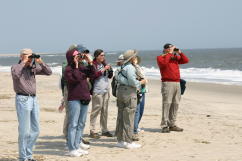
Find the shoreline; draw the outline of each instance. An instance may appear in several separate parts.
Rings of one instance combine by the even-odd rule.
[[[193,81],[187,80],[183,78],[182,79],[186,80],[187,83],[194,84],[207,84],[216,85],[214,86],[218,85],[227,86],[231,86],[242,87],[242,82],[241,84],[237,84],[231,83],[232,84],[220,82],[208,82],[200,81],[202,82],[197,81]],[[160,83],[160,78],[155,78],[152,76],[148,77],[150,76],[147,76],[149,82],[150,81],[159,81]],[[11,68],[10,67],[9,71],[0,71],[0,74],[7,73],[11,74],[10,73]],[[54,72],[53,75],[57,75],[60,76],[60,73],[58,72]],[[3,66],[1,67],[5,67],[9,68],[9,66]],[[52,66],[51,68],[53,68]],[[53,71],[55,71],[54,69]]]
[[[15,56],[15,57],[21,55],[18,53],[2,53],[4,54],[0,54],[0,57],[4,57]],[[43,53],[33,52],[39,55],[49,55],[47,54],[53,55],[58,54],[60,53]]]

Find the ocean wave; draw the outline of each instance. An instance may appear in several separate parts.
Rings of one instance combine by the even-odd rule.
[[[199,82],[214,83],[227,84],[231,84],[242,85],[242,71],[238,70],[225,70],[210,68],[188,68],[184,69],[180,69],[181,77],[189,81],[194,82]],[[155,79],[160,78],[160,73],[159,69],[154,67],[150,68],[142,67],[144,71],[148,78],[150,78]]]
[[[45,57],[54,57],[65,56],[65,54],[63,53],[57,53],[59,54],[55,53],[57,54],[43,54],[41,55],[40,53],[40,56]]]
[[[115,55],[119,53],[116,52],[106,52],[107,55]]]
[[[60,63],[55,62],[53,63],[47,63],[48,65],[52,67],[53,66],[59,66]]]
[[[215,83],[224,84],[229,84],[242,85],[242,71],[238,70],[225,70],[210,68],[187,68],[183,69],[180,69],[181,77],[182,78],[188,81],[195,82]],[[161,79],[160,72],[158,68],[153,67],[149,68],[145,67],[142,67],[146,76],[150,79]]]
[[[195,82],[215,83],[221,84],[236,85],[242,85],[242,71],[238,70],[225,70],[210,68],[186,68],[184,69],[180,69],[181,73],[181,78],[182,78],[188,81]],[[148,79],[154,79],[158,80],[161,78],[159,69],[154,67],[148,68],[146,67],[142,67],[143,70]],[[55,67],[51,67],[53,73],[61,75],[62,73],[62,68],[61,66],[57,66]],[[0,72],[10,72],[12,67],[8,66],[0,66]],[[116,70],[116,67],[114,67],[114,70]]]

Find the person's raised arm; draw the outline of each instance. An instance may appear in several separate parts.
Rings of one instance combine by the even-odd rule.
[[[178,62],[178,64],[185,64],[189,62],[189,58],[183,53],[182,53],[180,49],[179,52],[178,52],[181,57],[181,58]]]
[[[128,70],[126,70],[127,76],[127,80],[129,85],[133,87],[137,87],[135,88],[140,89],[141,84],[140,81],[139,81],[135,78],[137,77],[135,72],[136,72],[135,68],[134,67],[132,68],[128,68]]]
[[[170,60],[172,55],[170,54],[166,54],[158,56],[157,57],[157,64],[160,66],[168,64]]]
[[[21,59],[20,63],[12,66],[11,69],[11,73],[13,78],[15,79],[19,79],[21,77],[23,68],[27,65],[28,65],[28,55],[21,55]]]
[[[41,58],[36,59],[38,58],[35,59],[36,63],[40,64],[38,65],[37,65],[35,69],[34,69],[36,73],[36,75],[51,75],[52,73],[52,71],[49,66],[45,63],[43,61]]]

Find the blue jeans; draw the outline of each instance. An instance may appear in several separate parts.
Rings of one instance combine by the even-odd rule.
[[[16,95],[16,107],[19,125],[18,128],[19,137],[18,135],[19,155],[19,160],[31,159],[32,157],[32,151],[33,147],[35,144],[39,134],[39,107],[37,103],[37,98],[34,96],[28,96]]]
[[[143,93],[139,104],[137,105],[135,114],[134,123],[134,133],[136,134],[139,132],[137,131],[139,123],[143,115],[145,103],[145,93]]]
[[[85,105],[81,104],[79,100],[76,100],[72,101],[68,101],[69,114],[68,118],[69,117],[68,131],[67,142],[69,151],[75,150],[79,149],[80,145],[80,141],[82,137],[84,128],[85,126],[88,109],[88,105]]]

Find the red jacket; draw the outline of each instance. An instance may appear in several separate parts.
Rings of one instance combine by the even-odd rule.
[[[160,73],[162,78],[161,77],[162,82],[179,82],[180,80],[180,75],[179,64],[185,64],[189,62],[189,60],[187,56],[185,54],[181,53],[180,55],[176,56],[173,55],[175,54],[167,53],[169,54],[158,56],[157,57],[157,63],[160,69]]]

